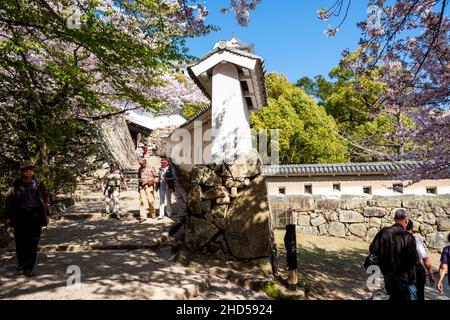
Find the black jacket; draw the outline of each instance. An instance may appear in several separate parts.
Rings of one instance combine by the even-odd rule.
[[[11,219],[11,226],[13,226],[16,219],[16,214],[21,194],[20,188],[20,184],[21,178],[16,178],[13,182],[10,188],[7,193],[5,204],[5,219]],[[43,183],[37,178],[33,176],[33,178],[37,184],[36,190],[39,200],[42,219],[42,225],[45,226],[46,224],[46,216],[50,216],[50,212],[49,208],[50,204],[48,193]]]
[[[390,274],[406,282],[411,283],[415,281],[415,266],[419,260],[414,237],[399,224],[394,224],[393,226],[384,228],[376,235],[370,246],[370,252],[377,255],[379,260],[379,266],[383,274]]]

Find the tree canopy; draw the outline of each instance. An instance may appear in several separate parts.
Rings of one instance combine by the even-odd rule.
[[[347,162],[349,158],[346,143],[336,135],[337,127],[333,118],[325,113],[325,109],[319,105],[301,89],[288,81],[285,76],[270,72],[267,76],[267,84],[269,99],[268,106],[250,116],[251,125],[253,130],[268,129],[280,129],[280,160],[282,164],[299,163],[324,163]]]

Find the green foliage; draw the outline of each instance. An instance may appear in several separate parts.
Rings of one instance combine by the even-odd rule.
[[[2,221],[3,220],[4,210],[5,196],[12,179],[10,176],[6,175],[0,175],[0,221]]]
[[[411,143],[405,140],[390,138],[389,134],[394,132],[399,128],[405,128],[412,125],[412,121],[404,114],[388,114],[379,110],[378,104],[386,89],[384,84],[375,80],[379,75],[380,69],[369,71],[362,75],[357,75],[350,67],[355,60],[358,50],[348,56],[344,61],[345,63],[332,69],[329,75],[332,81],[328,81],[322,76],[316,76],[313,80],[306,77],[300,79],[296,85],[309,90],[318,100],[318,104],[324,107],[328,115],[332,116],[336,121],[339,133],[349,141],[349,149],[351,162],[374,161],[384,160],[384,154],[399,154],[412,147]]]
[[[272,281],[268,283],[264,286],[263,291],[270,297],[276,299],[280,299],[282,296],[281,290],[277,288],[276,282],[277,281],[273,280]]]
[[[188,119],[188,120],[192,118],[202,109],[207,105],[203,104],[199,104],[195,105],[190,104],[186,104],[182,111],[182,114],[184,118]]]
[[[76,177],[72,171],[63,167],[48,166],[44,167],[40,167],[36,168],[36,175],[44,184],[49,193],[52,200],[59,194],[71,194],[75,191],[77,183]]]
[[[269,105],[260,111],[251,115],[250,120],[252,128],[256,130],[265,129],[280,129],[280,160],[281,164],[300,163],[325,163],[348,162],[348,154],[346,144],[336,135],[337,127],[333,118],[325,113],[325,109],[319,105],[300,88],[292,84],[282,75],[272,73],[267,75],[267,85],[269,97]]]

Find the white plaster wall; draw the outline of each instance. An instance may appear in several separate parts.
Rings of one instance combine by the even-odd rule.
[[[402,194],[393,191],[391,186],[395,183],[402,183],[399,181],[390,179],[386,176],[374,176],[348,176],[334,177],[330,176],[314,177],[266,177],[269,195],[279,195],[279,187],[286,187],[286,195],[304,195],[304,187],[307,183],[312,185],[313,195],[335,196],[344,195],[364,195],[363,191],[363,187],[372,187],[372,195],[377,196],[394,196]],[[404,181],[403,195],[427,195],[431,197],[435,195],[425,193],[427,187],[437,187],[437,195],[450,194],[450,179],[441,179],[437,180],[424,180],[410,186],[406,186],[408,182]],[[333,191],[333,183],[341,183],[341,192]]]
[[[212,98],[212,126],[213,130],[212,155],[213,160],[226,159],[233,159],[237,155],[248,152],[252,149],[251,138],[251,132],[248,119],[248,111],[243,99],[242,91],[239,78],[238,71],[235,65],[228,63],[221,63],[214,67],[213,73]]]
[[[159,128],[163,128],[171,126],[179,126],[186,122],[185,118],[178,114],[162,115],[158,115],[156,116],[152,113],[139,110],[134,110],[126,112],[129,121],[152,130],[158,129]]]
[[[163,128],[173,126],[180,126],[186,122],[185,118],[178,114],[173,114],[169,115],[158,115],[154,117],[154,127],[155,129],[159,128]]]

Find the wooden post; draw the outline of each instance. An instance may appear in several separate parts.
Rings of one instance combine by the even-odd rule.
[[[287,280],[288,284],[294,288],[296,288],[297,282],[298,281],[297,274],[297,253],[296,230],[296,224],[287,224],[286,227],[286,232],[284,240],[286,250],[286,254],[288,274],[288,278]]]

